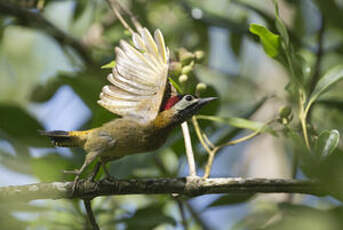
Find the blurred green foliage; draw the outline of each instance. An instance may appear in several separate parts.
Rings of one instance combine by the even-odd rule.
[[[199,121],[201,128],[215,145],[222,144],[246,134],[247,130],[259,131],[265,135],[272,133],[282,152],[289,161],[283,163],[297,175],[310,179],[319,180],[330,197],[307,197],[300,200],[288,196],[290,202],[277,203],[268,201],[249,202],[256,197],[255,194],[222,195],[207,203],[202,210],[192,207],[192,201],[185,197],[186,220],[190,229],[227,229],[228,224],[234,229],[320,229],[327,230],[343,228],[342,195],[343,182],[342,178],[343,150],[340,140],[343,120],[342,65],[343,44],[342,1],[296,0],[210,0],[155,1],[141,0],[120,1],[130,9],[140,22],[151,30],[161,28],[172,56],[170,78],[182,93],[195,93],[201,96],[219,96],[219,100],[203,109]],[[59,116],[53,108],[55,100],[64,96],[58,94],[63,87],[68,86],[89,110],[91,115],[78,124],[74,129],[84,129],[96,127],[117,117],[96,104],[101,87],[106,84],[106,76],[114,58],[113,49],[121,39],[128,39],[129,35],[115,18],[105,1],[49,0],[12,0],[0,2],[0,165],[9,172],[14,172],[46,182],[73,179],[60,172],[65,169],[79,168],[84,157],[84,151],[72,148],[71,154],[52,148],[48,141],[37,132],[53,125]],[[182,220],[175,198],[167,196],[153,196],[100,197],[94,200],[94,212],[102,229],[182,229]],[[62,200],[22,204],[0,201],[0,222],[3,229],[90,229],[84,209],[79,201]],[[111,164],[110,172],[118,178],[169,177],[185,176],[186,166],[184,145],[180,129],[175,129],[163,148],[156,152],[127,157]],[[207,218],[199,212],[217,212],[219,207],[226,210],[248,202],[250,207],[241,219],[233,217],[226,213],[227,218]],[[203,170],[207,160],[207,154],[192,129],[192,139],[199,171]],[[228,175],[234,174],[235,163],[222,156],[228,149],[224,149],[217,154],[222,164],[221,169],[213,168]],[[45,105],[51,113],[45,117],[34,109]],[[2,172],[2,177],[16,185],[15,177]],[[85,116],[78,110],[67,116],[77,119]],[[267,103],[277,107],[276,111],[263,110]],[[262,111],[264,120],[259,121],[251,119]],[[56,111],[63,114],[70,101]],[[243,164],[238,167],[245,173],[249,168]]]

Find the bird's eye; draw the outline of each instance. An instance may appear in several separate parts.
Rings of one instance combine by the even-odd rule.
[[[186,101],[192,101],[193,97],[191,95],[187,95],[185,98]]]

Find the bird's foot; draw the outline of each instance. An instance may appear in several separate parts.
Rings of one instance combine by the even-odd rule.
[[[111,181],[115,181],[117,178],[111,175],[108,171],[109,170],[104,170],[106,175],[105,178],[107,180]]]
[[[87,181],[94,182],[97,175],[101,166],[101,162],[97,162],[97,165],[96,163],[95,167],[87,179]]]
[[[118,179],[117,178],[113,176],[109,176],[105,175],[107,176],[103,179],[110,181],[114,181]]]
[[[77,189],[77,188],[80,178],[81,171],[77,169],[73,169],[75,170],[63,170],[63,173],[68,174],[76,175],[73,182],[72,191],[72,196],[74,196]]]
[[[110,181],[114,181],[117,179],[113,176],[112,176],[108,170],[108,168],[106,166],[106,162],[102,162],[102,166],[105,174],[105,176],[106,174],[105,179]]]
[[[116,178],[110,174],[108,170],[104,168],[105,175],[105,179],[109,181],[114,181],[118,178]]]
[[[110,174],[106,167],[104,167],[105,177],[106,180],[110,181],[114,181],[118,178],[116,178]]]
[[[74,196],[77,190],[78,184],[80,180],[80,176],[78,174],[74,179],[72,189],[72,196]]]

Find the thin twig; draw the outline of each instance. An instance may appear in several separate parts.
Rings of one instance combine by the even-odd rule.
[[[208,178],[210,174],[211,168],[213,163],[214,157],[216,153],[219,149],[215,147],[213,148],[212,148],[206,143],[204,138],[206,137],[208,139],[206,135],[207,134],[202,133],[202,132],[196,117],[194,116],[193,115],[192,121],[197,135],[200,142],[207,152],[208,154],[208,161],[205,167],[205,172],[203,178]]]
[[[236,145],[237,144],[251,139],[261,134],[261,130],[257,130],[259,131],[256,131],[246,136],[230,141],[225,143],[218,146],[216,147],[220,149],[226,146]]]
[[[323,56],[324,52],[323,47],[324,49],[324,43],[325,25],[325,20],[323,15],[321,18],[321,26],[318,33],[318,43],[317,41],[318,46],[316,54],[316,62],[314,66],[314,70],[310,87],[309,94],[311,94],[320,78],[321,63]]]
[[[207,145],[211,147],[212,149],[216,147],[215,146],[209,139],[208,136],[204,133],[202,134],[204,139],[205,140]]]
[[[184,228],[184,230],[187,230],[188,228],[187,220],[186,217],[183,202],[180,198],[179,195],[180,194],[172,193],[171,196],[173,200],[177,203],[179,209],[180,215],[182,219],[182,224]],[[169,176],[169,174],[163,163],[160,158],[156,155],[155,154],[153,158],[157,166],[160,170],[164,176]]]
[[[134,31],[125,20],[121,15],[117,8],[119,4],[118,4],[116,0],[106,0],[106,1],[110,7],[113,11],[117,18],[121,23],[124,27],[126,29],[132,34],[134,34]]]
[[[208,161],[205,167],[205,172],[203,178],[208,178],[210,175],[211,170],[213,163],[215,155],[219,149],[220,148],[216,148],[211,151],[209,153]]]
[[[321,26],[318,33],[318,46],[316,54],[316,61],[314,65],[314,70],[310,85],[310,87],[308,95],[311,95],[317,84],[320,79],[321,68],[321,64],[324,54],[324,42],[325,28],[326,28],[324,16],[322,14],[321,19]],[[310,121],[311,121],[312,111],[312,105],[309,109],[307,117],[308,117],[307,120]]]
[[[91,206],[91,201],[90,199],[87,199],[83,200],[85,207],[88,219],[89,222],[92,227],[93,230],[98,230],[100,229],[97,223],[93,212]]]
[[[131,11],[122,5],[116,0],[111,0],[115,2],[118,7],[128,15],[129,15],[130,19],[133,25],[134,24],[135,26],[137,31],[140,31],[142,28],[142,26],[137,19],[135,15],[133,15]]]
[[[297,171],[299,163],[299,157],[296,152],[295,154],[294,152],[291,166],[292,167],[291,170],[292,170],[291,173],[291,177],[292,179],[296,179],[297,175]],[[294,194],[288,194],[287,201],[288,203],[292,203],[294,199]]]
[[[203,135],[196,117],[194,115],[192,118],[192,122],[198,138],[201,144],[208,153],[210,153],[212,151],[210,147],[211,146],[208,146],[204,139],[204,136]]]
[[[63,31],[57,27],[44,17],[38,12],[34,12],[19,6],[8,3],[2,2],[0,0],[0,12],[1,14],[13,16],[19,19],[21,25],[28,25],[35,28],[42,30],[48,34],[52,37],[57,41],[59,45],[63,46],[67,45],[74,49],[80,56],[84,61],[85,63],[91,65],[89,66],[94,66],[94,61],[90,55],[89,50],[79,41]]]
[[[211,229],[206,223],[204,220],[204,218],[201,218],[199,214],[193,207],[190,203],[186,201],[185,203],[184,201],[184,204],[187,208],[189,211],[189,212],[192,216],[195,221],[196,219],[196,222],[200,225],[202,230],[209,230]]]
[[[184,206],[184,202],[182,202],[182,201],[179,197],[175,197],[175,200],[178,206],[179,211],[181,216],[182,222],[182,223],[184,230],[188,230],[188,225],[186,216]]]
[[[102,164],[102,162],[98,161],[95,166],[89,177],[89,180],[94,181],[94,180],[96,177],[99,171]]]
[[[264,128],[262,128],[248,135],[235,140],[229,141],[223,144],[216,146],[210,141],[206,135],[206,134],[202,133],[201,129],[199,125],[196,117],[193,117],[192,120],[196,133],[200,142],[208,153],[209,154],[208,161],[205,167],[205,172],[203,178],[208,178],[210,175],[210,173],[214,159],[215,156],[218,151],[222,148],[226,146],[234,145],[251,139],[260,134]],[[265,127],[275,121],[275,119],[273,119],[266,123],[263,127]]]
[[[307,104],[306,108],[304,108],[306,100],[306,96],[303,91],[300,91],[301,94],[300,94],[298,102],[299,106],[299,118],[301,125],[305,142],[306,146],[309,151],[311,150],[311,147],[308,135],[307,128],[307,118],[308,112],[311,106],[311,103]]]
[[[185,143],[186,153],[188,163],[189,167],[189,176],[197,176],[193,150],[192,147],[191,139],[189,130],[187,122],[183,122],[181,125]]]

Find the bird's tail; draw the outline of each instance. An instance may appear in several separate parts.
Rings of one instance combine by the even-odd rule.
[[[52,144],[61,147],[83,147],[88,137],[88,135],[91,131],[92,130],[80,131],[63,131],[57,130],[55,131],[40,131],[40,134],[44,136],[48,136],[51,140]]]

